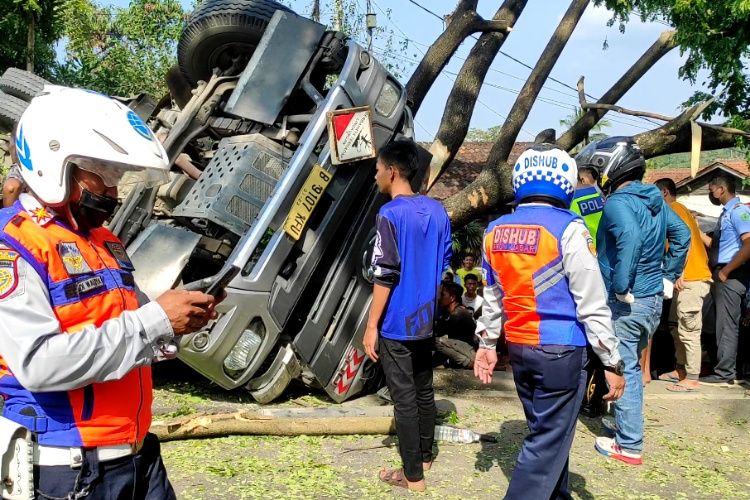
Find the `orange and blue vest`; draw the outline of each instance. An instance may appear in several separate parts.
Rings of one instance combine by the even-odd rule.
[[[106,320],[120,316],[123,311],[138,309],[138,304],[131,264],[121,242],[106,228],[97,228],[85,236],[74,231],[56,219],[43,226],[36,223],[17,201],[13,207],[0,211],[0,240],[21,255],[46,283],[52,308],[58,320],[63,335],[73,335],[88,325],[101,326]],[[151,424],[152,382],[150,366],[134,368],[121,379],[88,385],[74,390],[50,392],[32,392],[25,389],[13,375],[4,359],[0,356],[0,392],[5,400],[3,415],[36,433],[39,443],[54,446],[74,446],[93,447],[137,442],[144,438]]]
[[[484,241],[487,263],[494,273],[487,273],[488,286],[494,285],[496,276],[503,291],[502,303],[506,320],[504,324],[506,339],[509,343],[529,345],[559,345],[586,346],[584,327],[577,321],[576,304],[563,269],[561,241],[564,231],[578,216],[569,211],[545,205],[520,205],[514,213],[501,217],[489,225]]]

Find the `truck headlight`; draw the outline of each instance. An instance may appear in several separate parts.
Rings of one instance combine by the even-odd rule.
[[[265,327],[262,321],[256,317],[243,332],[234,346],[223,362],[224,371],[229,377],[236,378],[248,367],[260,348],[262,340],[266,333]]]
[[[401,95],[399,88],[391,80],[386,80],[386,81],[375,103],[375,109],[378,114],[385,117],[390,116],[399,102]]]

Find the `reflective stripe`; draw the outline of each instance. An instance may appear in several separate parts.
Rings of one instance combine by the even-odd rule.
[[[540,295],[566,277],[563,272],[559,272],[551,277],[551,278],[538,286],[535,282],[534,288],[537,296]]]
[[[558,263],[551,267],[546,270],[539,275],[533,278],[533,283],[535,287],[540,285],[547,279],[554,274],[559,274],[563,273],[563,267],[561,259]]]

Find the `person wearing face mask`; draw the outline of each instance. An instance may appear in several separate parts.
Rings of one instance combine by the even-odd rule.
[[[734,384],[736,376],[736,361],[742,300],[750,282],[750,215],[750,209],[742,203],[737,195],[734,178],[719,173],[709,181],[709,198],[713,204],[723,207],[712,237],[702,235],[703,242],[709,249],[708,258],[713,280],[711,292],[715,312],[716,362],[713,374],[699,379],[701,383],[721,386]]]
[[[15,454],[12,460],[34,473],[26,485],[40,498],[176,498],[161,460],[158,439],[148,432],[151,421],[152,386],[150,364],[176,353],[175,337],[202,329],[215,314],[215,298],[201,292],[169,290],[150,303],[134,282],[133,265],[118,237],[102,226],[117,206],[117,183],[140,182],[152,187],[167,179],[169,164],[165,150],[140,118],[122,104],[98,93],[48,85],[43,94],[33,99],[21,117],[14,139],[21,173],[28,190],[13,205],[0,211],[0,393],[5,401],[0,426],[5,441],[0,442],[0,453],[13,454],[4,429],[25,429],[31,433],[29,455]]]

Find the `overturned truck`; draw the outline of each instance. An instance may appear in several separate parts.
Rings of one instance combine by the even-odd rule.
[[[339,402],[378,382],[378,369],[367,360],[361,346],[371,293],[369,258],[374,238],[374,215],[385,200],[373,184],[375,150],[397,137],[413,137],[413,124],[402,85],[367,51],[346,36],[298,15],[270,0],[207,0],[191,15],[178,46],[178,64],[166,78],[171,95],[157,102],[145,95],[125,100],[162,140],[173,166],[169,183],[150,190],[138,185],[120,193],[121,204],[108,226],[127,245],[140,288],[153,299],[166,290],[215,276],[231,265],[241,269],[226,288],[227,298],[216,308],[220,316],[203,330],[181,338],[180,359],[226,390],[245,386],[259,403],[271,402],[295,379],[322,389]],[[44,80],[13,68],[0,78],[0,119],[6,119],[23,108],[23,102],[43,91]]]

